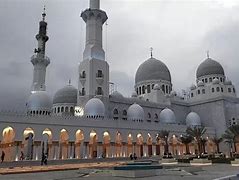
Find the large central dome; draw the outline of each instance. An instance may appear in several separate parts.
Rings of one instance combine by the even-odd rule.
[[[210,58],[208,58],[200,64],[197,70],[196,74],[197,78],[207,75],[224,75],[224,70],[220,63],[219,63],[216,61]]]
[[[166,65],[162,62],[161,61],[154,58],[151,58],[147,60],[140,65],[136,73],[135,80],[136,85],[138,82],[150,80],[165,80],[171,82],[171,77],[170,72]]]

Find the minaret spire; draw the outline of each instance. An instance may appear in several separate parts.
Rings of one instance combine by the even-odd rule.
[[[207,58],[210,58],[209,53],[209,49],[207,52]]]
[[[45,91],[46,88],[45,85],[46,67],[50,64],[50,60],[49,58],[45,56],[45,52],[46,42],[47,42],[49,38],[47,35],[47,23],[45,20],[46,14],[45,10],[45,6],[44,5],[42,16],[42,21],[39,22],[39,31],[37,35],[36,34],[36,38],[38,42],[38,46],[34,51],[35,55],[32,56],[31,61],[34,67],[33,81],[32,88],[32,92],[37,91]]]
[[[90,0],[90,8],[93,9],[100,9],[100,0]]]
[[[150,51],[151,58],[153,58],[153,48],[151,46]]]

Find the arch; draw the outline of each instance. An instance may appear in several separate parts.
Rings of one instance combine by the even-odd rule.
[[[122,115],[123,113],[123,118],[121,119],[126,120],[127,120],[127,110],[124,109]]]
[[[111,139],[110,135],[108,131],[105,131],[103,134],[103,148],[102,157],[108,157],[110,156],[109,152],[110,154],[110,147]]]
[[[75,134],[75,153],[74,153],[76,158],[83,158],[83,151],[82,147],[83,147],[84,136],[84,132],[80,129],[78,129]]]
[[[23,146],[23,150],[21,150],[20,160],[26,159],[25,158],[29,160],[33,159],[33,154],[34,138],[35,134],[33,129],[29,127],[27,128],[23,131],[23,140],[22,142]]]
[[[127,156],[131,156],[129,155],[133,154],[133,137],[131,133],[129,133],[127,137]]]
[[[152,134],[148,133],[147,141],[148,151],[148,155],[150,158],[153,154],[152,149],[152,144],[153,140],[151,135]]]
[[[67,105],[65,108],[65,112],[69,113],[67,112],[69,112],[69,107]]]
[[[117,108],[116,107],[113,111],[113,119],[117,120],[119,117],[119,113]]]
[[[60,145],[60,159],[67,159],[68,157],[68,145],[69,137],[68,133],[66,129],[62,129],[60,132],[60,141],[59,139]]]
[[[2,149],[2,154],[3,152],[5,153],[4,160],[5,161],[11,161],[15,159],[14,155],[15,151],[14,153],[14,147],[15,149],[14,144],[15,134],[16,134],[14,129],[10,126],[9,126],[5,128],[4,128],[2,132],[2,139],[0,148]]]
[[[89,156],[92,158],[96,158],[97,156],[97,148],[98,136],[96,131],[94,130],[93,129],[90,133],[89,149]]]
[[[44,129],[42,133],[41,148],[41,157],[42,159],[45,155],[49,158],[47,159],[52,159],[53,157],[51,156],[53,156],[52,152],[53,154],[52,149],[52,132],[49,128],[45,128],[47,129]],[[38,159],[37,155],[36,158],[37,159]]]
[[[136,137],[136,146],[137,144],[136,149],[136,154],[138,157],[142,157],[144,155],[143,152],[144,154],[143,149],[143,137],[141,133],[138,133]]]
[[[116,157],[120,157],[123,156],[122,151],[122,136],[120,132],[118,131],[116,132],[115,143],[115,153]],[[125,153],[124,156],[125,158]]]

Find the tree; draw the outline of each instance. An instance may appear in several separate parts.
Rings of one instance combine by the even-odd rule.
[[[234,146],[234,151],[237,152],[236,143],[237,143],[237,139],[239,136],[239,125],[233,125],[229,127],[222,136],[226,143],[228,143],[230,146],[231,149],[233,144]]]
[[[169,147],[168,143],[169,131],[165,130],[161,130],[158,135],[157,138],[158,141],[159,139],[163,141],[164,143],[164,154],[168,155],[169,154],[169,150],[168,145]]]
[[[202,143],[203,135],[204,135],[206,131],[205,127],[198,127],[194,126],[196,127],[189,127],[186,129],[186,133],[190,136],[196,140],[198,147],[198,155],[201,155],[203,152],[203,146],[202,148],[203,141]]]
[[[189,144],[192,142],[193,138],[191,136],[187,135],[181,135],[180,137],[180,141],[185,145],[186,149],[186,154],[190,154],[189,149]]]
[[[219,153],[220,152],[219,145],[223,140],[222,136],[221,138],[213,137],[212,140],[215,145],[216,145],[217,149],[217,153]]]

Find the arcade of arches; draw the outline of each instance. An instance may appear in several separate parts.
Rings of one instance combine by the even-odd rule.
[[[104,131],[103,134],[98,134],[96,130],[91,130],[89,134],[84,134],[83,130],[80,129],[75,132],[75,140],[70,142],[68,131],[65,129],[61,129],[57,136],[59,136],[59,141],[53,141],[53,137],[54,135],[51,129],[46,128],[42,133],[42,141],[36,141],[34,139],[35,134],[34,129],[29,127],[24,130],[22,136],[22,141],[15,141],[15,130],[11,127],[6,127],[2,132],[2,137],[0,145],[0,150],[5,152],[5,156],[4,161],[9,161],[20,160],[23,153],[24,159],[33,160],[40,160],[43,153],[47,154],[48,159],[65,159],[78,158],[76,159],[85,158],[100,158],[123,157],[129,157],[129,155],[135,153],[139,157],[148,157],[152,156],[163,155],[165,145],[163,141],[149,133],[144,137],[140,132],[134,137],[130,132],[124,142],[121,132],[117,131],[112,135],[108,131]],[[174,155],[180,155],[185,154],[186,150],[185,145],[181,143],[176,135],[169,136],[169,151]],[[211,153],[216,152],[216,146],[209,138],[206,145],[206,152]],[[190,153],[194,154],[197,149],[197,142],[192,142],[189,146]],[[89,136],[88,142],[85,141],[85,137]],[[102,142],[98,141],[102,138]]]

